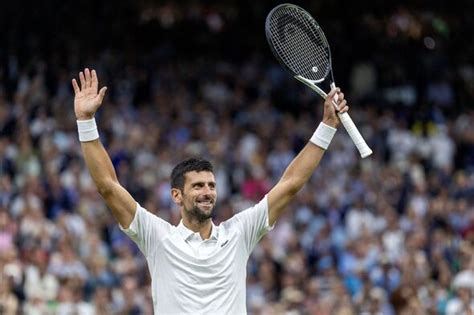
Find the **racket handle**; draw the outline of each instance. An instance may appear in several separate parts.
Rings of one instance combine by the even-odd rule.
[[[360,133],[358,129],[351,118],[347,112],[346,113],[338,114],[339,117],[346,130],[356,146],[362,158],[367,157],[373,153],[369,147]],[[338,94],[334,94],[333,103],[337,111],[338,107],[336,104],[338,99]],[[337,87],[333,81],[330,85],[331,91]]]
[[[358,129],[351,118],[347,112],[343,113],[337,113],[342,123],[358,150],[362,158],[369,157],[373,152],[369,147],[360,133]]]

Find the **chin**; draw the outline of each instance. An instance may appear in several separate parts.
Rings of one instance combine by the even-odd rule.
[[[211,217],[213,210],[214,209],[206,210],[200,209],[200,212],[201,216],[211,218]]]
[[[209,209],[201,209],[200,207],[196,206],[195,207],[189,210],[188,213],[193,217],[195,217],[198,221],[203,222],[211,218],[213,209],[213,207]]]

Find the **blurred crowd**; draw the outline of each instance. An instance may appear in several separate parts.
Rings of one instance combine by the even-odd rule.
[[[97,69],[100,83],[109,87],[102,109],[96,115],[101,139],[111,157],[120,181],[143,207],[176,225],[181,217],[170,196],[169,175],[176,162],[191,156],[203,156],[214,162],[219,202],[213,215],[216,225],[261,199],[308,140],[322,117],[321,99],[282,70],[264,48],[232,59],[224,55],[184,52],[177,56],[176,47],[169,42],[155,50],[134,53],[104,48],[82,55],[79,43],[65,47],[66,54],[56,53],[25,55],[14,49],[0,50],[0,314],[152,314],[150,279],[144,256],[120,230],[96,190],[84,164],[77,135],[70,81],[85,65]],[[362,161],[342,125],[313,177],[271,232],[259,242],[248,263],[247,301],[249,314],[407,314],[474,314],[474,128],[474,66],[471,42],[458,51],[456,32],[472,23],[449,11],[444,15],[426,9],[399,7],[383,15],[364,14],[354,21],[362,31],[353,34],[352,46],[362,43],[370,48],[355,53],[344,46],[351,37],[328,36],[334,51],[336,78],[349,100],[350,114],[375,153]],[[186,10],[169,3],[162,6],[146,5],[138,15],[140,24],[182,32],[181,22],[205,23],[199,35],[211,42],[215,33],[232,33],[236,18],[233,7],[197,5]],[[341,23],[328,24],[328,33],[344,34],[348,27]]]

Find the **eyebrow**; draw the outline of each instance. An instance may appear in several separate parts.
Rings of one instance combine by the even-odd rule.
[[[197,181],[189,184],[192,186],[201,185],[203,185],[207,183],[209,185],[214,185],[215,187],[216,183],[215,181],[207,181],[209,182],[201,181]]]

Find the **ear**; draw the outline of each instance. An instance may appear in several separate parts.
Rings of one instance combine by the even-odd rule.
[[[176,188],[172,188],[171,191],[171,196],[173,200],[174,203],[180,206],[182,205],[182,193],[180,189]]]

